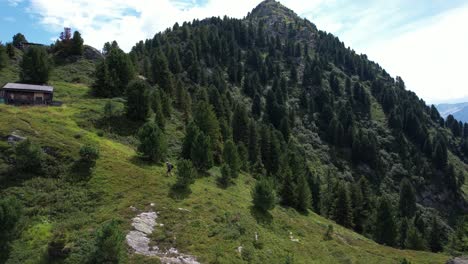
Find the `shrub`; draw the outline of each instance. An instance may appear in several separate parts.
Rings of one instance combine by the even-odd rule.
[[[333,225],[329,224],[326,231],[324,235],[324,240],[332,240],[333,238],[334,229]]]
[[[116,220],[112,220],[106,223],[105,223],[98,229],[96,233],[95,246],[95,250],[92,255],[93,263],[119,263],[120,260],[124,251],[122,242],[124,241],[124,235],[119,227],[119,222]]]
[[[15,234],[15,228],[22,214],[21,206],[19,202],[14,198],[7,198],[3,199],[0,199],[0,259],[0,263],[2,263],[8,255],[9,250],[10,246],[9,242],[11,241]]]
[[[17,144],[15,149],[15,153],[16,169],[21,172],[38,174],[42,172],[42,163],[43,155],[42,151],[39,146],[35,145],[28,139]]]

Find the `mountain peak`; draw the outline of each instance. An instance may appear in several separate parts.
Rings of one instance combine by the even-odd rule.
[[[280,2],[273,0],[264,0],[256,7],[253,10],[249,16],[249,18],[258,18],[256,19],[267,18],[273,16],[283,16],[281,17],[293,19],[299,18],[297,14],[295,12],[281,4]]]

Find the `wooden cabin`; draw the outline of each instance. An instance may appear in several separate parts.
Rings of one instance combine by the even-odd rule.
[[[53,97],[53,92],[54,88],[51,86],[39,85],[35,85],[16,83],[8,83],[0,89],[0,97],[4,99],[4,103],[8,104],[21,105],[48,105],[52,103]]]

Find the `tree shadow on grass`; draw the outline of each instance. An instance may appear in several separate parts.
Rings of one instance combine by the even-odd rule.
[[[170,197],[175,200],[182,200],[188,197],[192,192],[190,188],[188,187],[184,188],[179,186],[175,184],[170,189],[169,193],[169,197]]]
[[[270,225],[272,223],[273,219],[273,217],[270,212],[264,212],[258,209],[253,206],[250,206],[250,211],[251,215],[255,218],[258,224],[266,225]]]
[[[139,129],[143,124],[145,122],[129,120],[126,116],[122,114],[123,115],[116,116],[109,118],[102,118],[96,121],[96,127],[103,130],[107,130],[112,133],[122,136],[126,137],[136,135]]]

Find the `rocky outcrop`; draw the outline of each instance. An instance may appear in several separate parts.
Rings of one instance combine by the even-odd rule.
[[[104,57],[100,51],[93,47],[85,45],[84,47],[83,56],[85,59],[94,61],[99,60],[104,58]]]
[[[455,258],[451,260],[450,260],[445,264],[468,264],[468,257],[458,257],[456,258]]]
[[[150,257],[159,257],[162,264],[199,264],[195,257],[181,253],[175,248],[171,248],[167,250],[160,249],[158,246],[150,246],[150,239],[149,237],[153,232],[155,228],[164,226],[163,224],[157,223],[158,213],[150,211],[141,213],[132,219],[132,226],[135,228],[127,234],[126,239],[128,245],[133,249],[136,254],[138,254]]]

